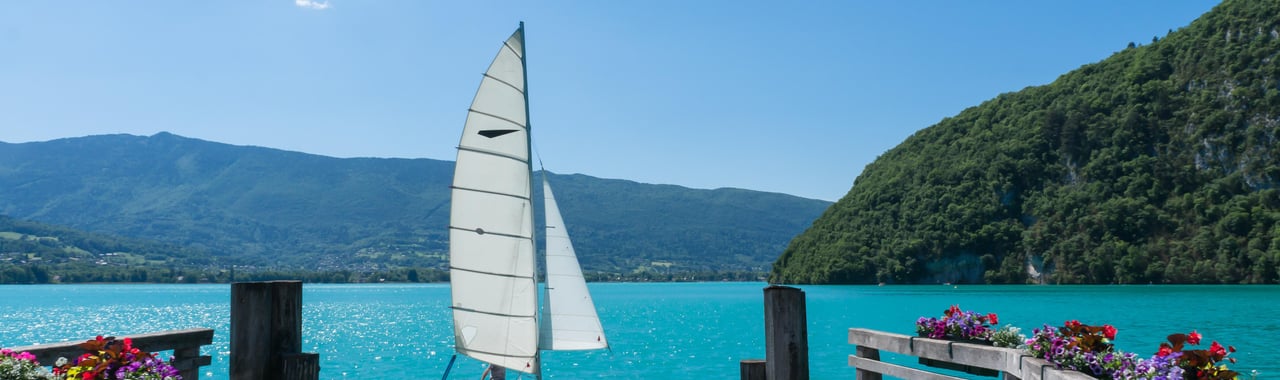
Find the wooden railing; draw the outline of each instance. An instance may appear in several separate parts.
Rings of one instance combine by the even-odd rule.
[[[146,352],[173,351],[173,359],[170,364],[179,371],[182,378],[192,380],[198,379],[200,367],[211,365],[211,356],[200,355],[200,346],[212,344],[214,330],[205,328],[194,329],[175,330],[129,336],[134,346]],[[81,355],[86,351],[78,346],[82,341],[67,342],[17,347],[9,347],[16,352],[30,352],[42,365],[52,365],[60,357],[71,360]]]
[[[1022,379],[1027,380],[1093,380],[1094,378],[1079,372],[1059,369],[1044,360],[1028,356],[1024,351],[1011,348],[1002,348],[983,345],[909,336],[859,328],[850,328],[849,333],[849,343],[856,345],[855,354],[849,357],[849,365],[856,368],[856,379],[861,380],[880,380],[883,375],[904,379],[921,380],[964,380],[958,377],[880,361],[880,351],[886,351],[918,357],[934,366],[960,370],[972,373],[987,371],[1003,373],[1004,380]]]

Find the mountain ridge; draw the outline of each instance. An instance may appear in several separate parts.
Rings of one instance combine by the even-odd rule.
[[[100,233],[155,240],[209,252],[223,262],[260,268],[377,269],[404,267],[440,268],[446,266],[449,185],[454,162],[419,158],[339,158],[268,148],[217,143],[162,132],[149,136],[113,134],[20,143],[0,143],[0,214]],[[552,173],[548,174],[587,271],[622,273],[657,270],[652,262],[674,263],[673,272],[724,271],[764,271],[793,235],[803,229],[829,202],[779,194],[729,188],[710,190]]]

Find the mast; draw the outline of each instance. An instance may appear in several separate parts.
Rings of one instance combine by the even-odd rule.
[[[532,125],[530,115],[527,58],[527,53],[524,22],[520,20],[518,28],[520,47],[521,66],[523,82],[522,86],[524,99],[525,121],[525,129],[528,136],[526,140],[526,148],[529,153],[527,164],[529,174],[527,183],[528,193],[532,198],[533,182],[533,166]],[[541,329],[542,319],[540,313],[540,304],[535,313],[535,329],[539,332],[537,342],[539,349],[535,351],[534,362],[540,364],[535,366],[536,370],[534,374],[538,380],[542,380],[541,364]],[[530,238],[534,248],[533,262],[534,278],[534,284],[541,282],[538,275],[539,271],[537,256],[537,244],[536,233],[531,233]],[[536,213],[530,212],[530,226],[536,226],[532,219]],[[530,205],[532,206],[532,199]]]

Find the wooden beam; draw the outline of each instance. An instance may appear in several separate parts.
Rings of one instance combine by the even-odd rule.
[[[926,371],[871,359],[859,357],[852,354],[849,358],[849,365],[858,369],[877,373],[901,379],[922,380],[966,380],[962,378],[949,376]]]

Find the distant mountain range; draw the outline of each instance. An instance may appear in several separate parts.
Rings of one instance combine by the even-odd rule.
[[[104,135],[15,144],[0,143],[0,214],[93,232],[158,241],[210,256],[197,262],[217,266],[237,265],[264,270],[370,270],[411,267],[439,269],[447,266],[447,231],[453,162],[427,159],[335,158],[257,147],[235,146],[161,133],[152,136]],[[735,189],[702,190],[576,175],[548,174],[586,272],[629,273],[647,271],[670,273],[713,271],[765,271],[793,236],[802,231],[831,203],[781,194]]]
[[[1280,283],[1280,64],[1280,2],[1226,0],[1185,28],[1123,48],[1107,59],[1069,71],[1050,84],[1001,95],[918,132],[868,165],[848,193],[792,242],[774,266],[771,281],[786,283],[1037,283]]]

